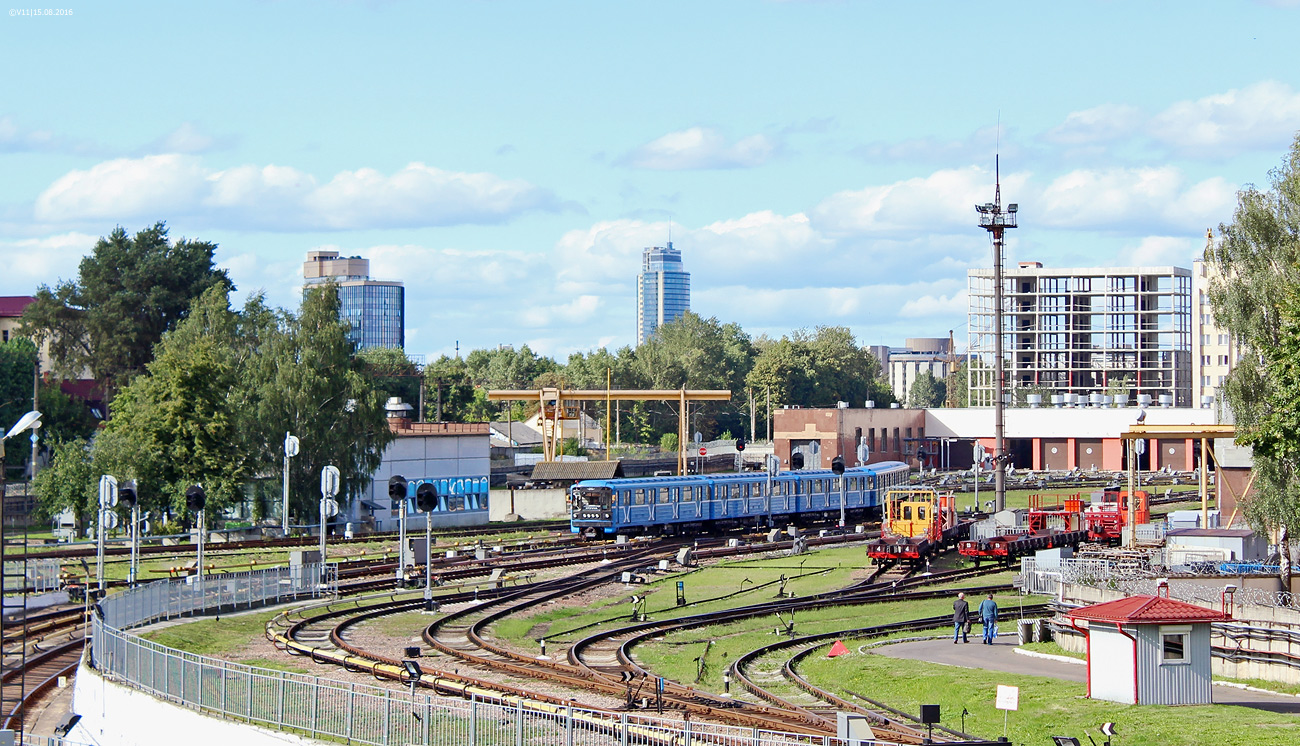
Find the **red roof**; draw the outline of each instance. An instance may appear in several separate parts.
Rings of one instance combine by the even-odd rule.
[[[1144,624],[1207,622],[1220,621],[1230,618],[1219,612],[1195,605],[1163,597],[1141,595],[1080,608],[1073,611],[1068,616],[1077,619],[1115,623]]]
[[[35,301],[35,298],[30,296],[0,296],[0,317],[17,317],[21,316],[26,307]]]

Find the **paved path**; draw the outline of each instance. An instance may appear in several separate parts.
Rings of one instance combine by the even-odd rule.
[[[969,643],[955,644],[949,639],[908,642],[871,648],[870,652],[896,658],[926,661],[941,664],[1080,682],[1085,682],[1087,677],[1086,666],[1017,654],[1013,652],[1017,645],[1015,636],[1004,636],[992,645],[984,645],[976,635]],[[1213,686],[1213,701],[1217,704],[1244,706],[1279,713],[1300,715],[1300,697],[1248,691],[1224,686]]]

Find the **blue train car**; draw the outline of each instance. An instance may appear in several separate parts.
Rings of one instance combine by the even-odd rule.
[[[802,470],[781,473],[771,478],[765,472],[580,481],[570,489],[571,532],[594,536],[599,534],[690,533],[712,528],[770,525],[802,518],[838,516],[840,508],[840,478],[829,470]],[[878,509],[885,490],[907,483],[909,466],[892,461],[845,469],[845,509],[858,514]]]

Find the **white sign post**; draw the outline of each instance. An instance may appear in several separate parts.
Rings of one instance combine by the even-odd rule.
[[[107,516],[111,516],[115,523],[117,516],[111,511],[118,504],[118,482],[115,476],[109,475],[102,475],[99,484],[99,505],[97,525],[97,566],[96,577],[98,590],[105,590],[104,565],[105,544],[106,524]]]
[[[1008,723],[1007,719],[1010,710],[1018,710],[1018,702],[1019,690],[1017,686],[997,685],[995,707],[1004,711],[1004,739],[1007,733]]]
[[[284,538],[288,538],[290,529],[289,522],[290,500],[289,481],[290,459],[298,455],[300,451],[300,440],[286,431],[284,443],[283,497],[282,529]]]
[[[328,465],[322,468],[321,477],[320,528],[320,560],[323,570],[326,559],[326,546],[327,520],[338,513],[338,504],[332,498],[339,493],[340,471],[336,466]]]

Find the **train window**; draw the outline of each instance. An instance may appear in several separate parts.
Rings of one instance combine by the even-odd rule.
[[[671,498],[669,488],[660,488],[657,490],[658,494],[658,503],[662,504],[670,502]]]
[[[639,488],[635,492],[635,499],[637,505],[646,505],[646,490]]]
[[[693,491],[696,499],[703,500],[705,496],[705,488],[701,486],[697,486],[693,488]]]
[[[926,509],[924,505],[917,505],[917,519],[921,521],[926,520]]]
[[[682,495],[681,499],[684,501],[694,501],[696,498],[698,487],[687,486],[682,489]]]
[[[738,484],[734,484],[730,486],[730,492],[729,497],[732,499],[739,499],[743,497],[742,490],[743,485]]]
[[[912,520],[912,506],[909,504],[904,504],[902,507],[902,520]]]
[[[825,486],[823,480],[819,479],[811,480],[811,492],[815,494],[825,493]]]

